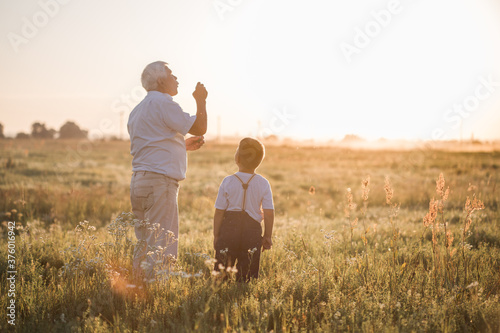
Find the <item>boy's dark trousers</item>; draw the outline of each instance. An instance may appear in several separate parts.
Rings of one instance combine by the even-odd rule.
[[[235,262],[238,271],[236,274],[236,280],[242,282],[247,282],[252,278],[258,278],[262,240],[262,229],[261,224],[249,216],[247,212],[243,211],[225,211],[217,243],[215,244],[216,256],[215,270],[219,271],[219,264],[222,264],[225,268],[234,266]]]

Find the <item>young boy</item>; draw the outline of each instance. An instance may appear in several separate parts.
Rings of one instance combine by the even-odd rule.
[[[272,245],[271,239],[274,221],[274,208],[271,188],[268,180],[254,172],[264,159],[265,151],[263,144],[257,140],[250,138],[244,138],[240,142],[235,155],[235,161],[240,171],[225,178],[221,183],[215,205],[214,224],[214,246],[216,253],[215,271],[219,269],[219,263],[228,268],[236,264],[237,271],[235,280],[248,282],[252,278],[258,278],[261,247],[265,250],[271,249]],[[261,223],[264,218],[264,237],[262,231]]]

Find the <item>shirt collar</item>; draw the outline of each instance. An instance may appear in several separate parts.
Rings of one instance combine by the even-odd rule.
[[[150,96],[162,96],[162,95],[166,97],[170,100],[172,101],[173,99],[173,97],[167,93],[163,93],[159,91],[151,90],[153,91],[148,91],[147,95]]]

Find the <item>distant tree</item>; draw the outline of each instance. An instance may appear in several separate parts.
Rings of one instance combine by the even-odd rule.
[[[5,137],[3,131],[4,133],[4,127],[2,123],[0,123],[0,139],[4,139]]]
[[[88,131],[80,129],[80,127],[75,123],[71,121],[67,121],[64,125],[62,125],[59,131],[59,138],[62,139],[86,139],[88,134]]]
[[[357,135],[351,134],[347,134],[342,140],[342,142],[361,142],[365,141],[365,140]]]
[[[277,142],[278,140],[278,136],[274,134],[271,134],[267,136],[263,139],[266,141],[271,142]]]
[[[32,132],[31,137],[38,139],[53,139],[56,133],[57,132],[53,129],[47,129],[45,124],[39,123],[40,122],[36,122],[32,124]]]
[[[19,132],[18,134],[17,132],[16,139],[29,139],[30,137],[30,135],[22,132]]]

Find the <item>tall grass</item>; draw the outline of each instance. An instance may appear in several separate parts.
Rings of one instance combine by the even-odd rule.
[[[2,198],[4,220],[23,214],[16,239],[18,275],[16,331],[137,332],[200,332],[395,331],[475,331],[496,332],[500,331],[500,249],[499,214],[492,202],[498,202],[494,172],[465,167],[459,176],[449,164],[474,164],[467,155],[440,153],[447,162],[435,167],[432,175],[425,170],[413,171],[405,178],[385,163],[400,156],[391,152],[343,152],[345,159],[336,158],[338,151],[325,149],[303,151],[289,148],[270,148],[261,171],[271,182],[275,196],[277,214],[273,249],[262,254],[260,279],[244,285],[234,282],[228,270],[229,281],[223,282],[219,274],[212,272],[213,260],[211,220],[213,202],[220,179],[232,170],[232,147],[208,146],[205,151],[190,155],[189,178],[182,184],[180,200],[181,219],[178,260],[167,275],[163,267],[157,267],[157,279],[149,283],[133,278],[131,259],[136,241],[132,227],[139,222],[113,199],[125,205],[128,198],[127,183],[117,181],[113,193],[90,192],[78,198],[82,205],[91,206],[92,200],[105,202],[106,210],[92,218],[84,217],[89,211],[79,206],[71,206],[57,196],[45,198],[47,192],[34,193],[29,208],[16,202],[15,186],[27,180],[11,169],[4,170],[2,188],[14,192]],[[56,211],[70,210],[71,218],[46,219],[39,215],[37,200],[45,201]],[[54,193],[62,193],[87,170],[78,168],[66,183],[46,185]],[[106,145],[87,157],[92,163],[101,163],[110,147]],[[3,280],[7,267],[6,245],[0,247],[0,266]],[[492,165],[498,162],[498,155],[479,156],[475,160]],[[13,164],[31,166],[32,159],[21,159],[11,151]],[[6,286],[1,284],[0,306],[7,306]],[[30,184],[36,187],[52,176],[36,176]],[[112,176],[105,169],[91,179]],[[0,331],[8,328],[7,320],[0,320]],[[298,172],[311,167],[311,174]],[[88,191],[92,186],[77,185]],[[56,156],[61,152],[52,146]],[[41,164],[40,171],[49,166]]]

